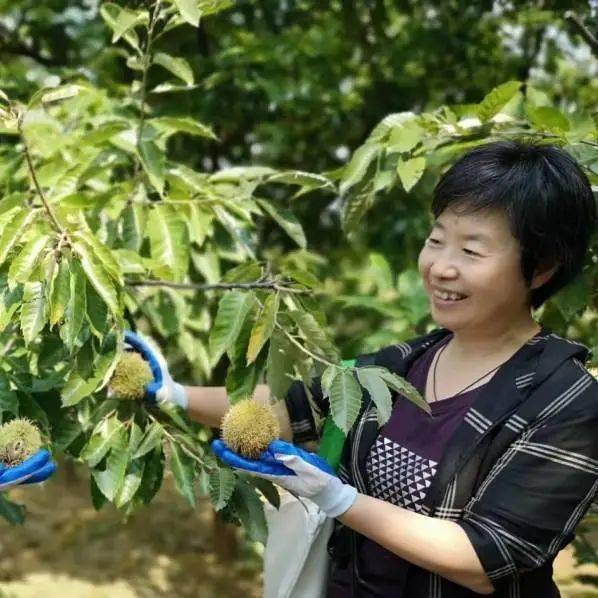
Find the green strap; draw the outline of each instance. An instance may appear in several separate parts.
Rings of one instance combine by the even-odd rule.
[[[327,461],[330,466],[337,472],[339,466],[346,437],[342,430],[334,422],[330,413],[325,420],[322,433],[318,454]],[[343,360],[342,365],[346,367],[351,367],[355,365],[356,359],[350,360]]]

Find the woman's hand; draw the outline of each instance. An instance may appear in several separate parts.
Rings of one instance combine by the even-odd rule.
[[[143,358],[149,363],[153,374],[154,380],[146,386],[146,393],[145,398],[152,402],[171,402],[185,409],[188,407],[188,397],[184,386],[174,381],[171,376],[165,359],[153,340],[131,331],[125,331],[125,348],[131,348],[140,353]]]
[[[258,460],[247,459],[232,451],[223,441],[218,439],[213,441],[211,445],[213,452],[225,463],[234,468],[245,471],[268,480],[298,495],[312,499],[329,518],[337,517],[346,511],[354,503],[358,491],[352,486],[342,483],[327,462],[316,454],[305,451],[290,443],[280,440],[273,440]]]
[[[0,491],[4,491],[16,485],[38,483],[44,481],[54,473],[56,469],[56,465],[51,459],[50,453],[46,450],[42,449],[18,465],[10,468],[0,464]]]

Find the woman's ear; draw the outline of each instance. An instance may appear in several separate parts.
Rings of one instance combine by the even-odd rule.
[[[555,273],[558,269],[561,264],[557,264],[551,267],[538,267],[535,272],[532,278],[530,289],[535,289],[540,287],[550,280],[550,279]]]

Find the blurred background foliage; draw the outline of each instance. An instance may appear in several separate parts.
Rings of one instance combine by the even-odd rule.
[[[301,0],[202,1],[203,15],[198,28],[180,27],[160,37],[160,51],[185,58],[195,76],[187,86],[157,69],[149,70],[147,85],[153,116],[190,117],[211,127],[219,140],[177,134],[167,140],[169,157],[203,172],[214,173],[233,166],[255,165],[325,174],[346,189],[342,195],[323,188],[292,198],[286,188],[269,188],[263,193],[293,211],[304,229],[308,244],[301,250],[275,221],[263,220],[257,224],[255,243],[264,259],[321,281],[305,307],[323,311],[332,336],[345,359],[433,328],[415,263],[430,223],[428,208],[436,179],[463,150],[494,137],[523,131],[553,137],[579,158],[595,189],[598,182],[597,122],[598,118],[597,6],[595,2],[503,1],[470,3],[460,0],[443,2],[378,0],[317,2]],[[139,74],[122,44],[111,44],[112,33],[100,16],[98,0],[66,1],[0,0],[0,87],[12,98],[26,102],[40,88],[87,80],[109,98],[128,98]],[[347,181],[355,167],[355,150],[367,146],[368,139],[388,114],[426,115],[427,142],[440,123],[459,127],[445,148],[426,145],[427,168],[408,190],[403,180],[375,178],[387,168],[395,173],[398,158],[388,167],[367,163],[351,186]],[[593,348],[592,366],[598,365],[597,239],[582,276],[543,308],[538,317],[555,331]],[[174,301],[168,293],[159,293],[144,314],[134,314],[168,353],[176,376],[183,382],[220,384],[224,380],[226,361],[212,371],[205,357],[201,366],[181,355],[177,324],[168,318]],[[514,119],[503,123],[472,122],[489,91],[514,80],[498,110]],[[239,257],[216,250],[198,268],[208,284],[220,280]],[[0,185],[9,190],[14,168],[11,136],[2,136]],[[352,223],[347,223],[347,203],[371,182],[367,208]],[[198,310],[196,332],[206,338],[214,310]],[[147,5],[141,0],[116,2],[134,11]],[[524,106],[550,109],[531,114]],[[586,542],[580,549],[585,560],[590,553]],[[210,3],[218,13],[210,18]]]

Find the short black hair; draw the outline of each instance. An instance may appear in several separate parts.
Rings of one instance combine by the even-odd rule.
[[[552,144],[520,139],[496,141],[479,146],[464,155],[444,173],[434,189],[431,209],[436,218],[449,207],[456,212],[466,214],[481,210],[501,210],[507,215],[512,233],[521,245],[521,266],[525,281],[529,285],[537,268],[546,269],[558,264],[558,269],[544,285],[531,291],[531,308],[536,309],[581,272],[596,224],[596,204],[589,181],[579,165],[566,151]]]

